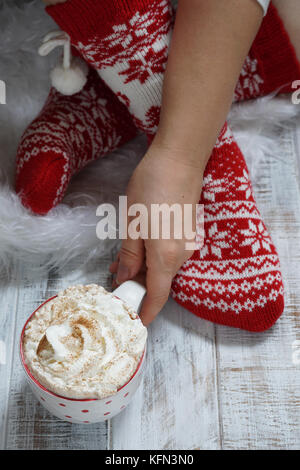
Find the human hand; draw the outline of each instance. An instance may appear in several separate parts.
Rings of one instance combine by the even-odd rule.
[[[173,278],[184,262],[191,257],[193,251],[186,249],[186,242],[192,242],[183,235],[180,239],[175,239],[174,232],[174,223],[171,223],[170,239],[161,239],[161,233],[159,239],[154,239],[150,236],[153,225],[151,221],[151,204],[167,204],[170,208],[173,204],[177,204],[181,207],[183,215],[183,204],[192,204],[190,216],[193,220],[185,221],[190,223],[195,232],[195,223],[196,205],[199,201],[200,197],[204,169],[199,161],[199,165],[195,164],[196,158],[191,159],[181,150],[158,145],[154,142],[134,172],[129,183],[127,191],[128,203],[128,209],[133,204],[142,204],[148,209],[144,226],[148,228],[148,239],[146,233],[141,234],[142,238],[136,239],[128,238],[124,240],[117,259],[110,267],[111,272],[116,274],[116,283],[120,284],[139,275],[145,274],[147,293],[143,303],[140,315],[144,325],[150,324],[165,304],[168,298]],[[133,219],[129,215],[128,224]]]

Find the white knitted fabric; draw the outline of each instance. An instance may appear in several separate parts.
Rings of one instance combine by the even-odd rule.
[[[257,0],[259,4],[260,4],[263,9],[264,13],[264,17],[266,15],[270,2],[270,0]]]
[[[171,40],[172,29],[171,25],[173,14],[168,0],[162,0],[157,4],[149,5],[149,10],[143,13],[132,11],[132,16],[128,24],[120,24],[112,25],[112,32],[103,38],[95,37],[86,42],[73,38],[73,44],[79,51],[83,58],[97,70],[100,76],[128,108],[131,113],[138,128],[142,130],[148,135],[156,134],[162,96],[162,83],[167,61],[169,45]]]

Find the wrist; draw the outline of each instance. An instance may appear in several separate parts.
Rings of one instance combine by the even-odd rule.
[[[170,159],[181,164],[192,166],[204,172],[208,160],[211,152],[205,149],[205,145],[198,142],[192,142],[187,139],[179,139],[174,136],[170,138],[159,129],[152,143],[150,148],[155,151],[155,154],[159,154],[161,157],[165,156]]]

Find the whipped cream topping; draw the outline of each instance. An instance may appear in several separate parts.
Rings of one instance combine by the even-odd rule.
[[[80,285],[71,287],[59,293],[56,298],[48,302],[38,310],[29,322],[24,333],[23,346],[25,361],[32,374],[41,384],[54,393],[70,398],[104,398],[113,394],[123,385],[128,382],[134,373],[144,351],[147,335],[147,330],[133,309],[100,286],[93,284],[86,286]]]

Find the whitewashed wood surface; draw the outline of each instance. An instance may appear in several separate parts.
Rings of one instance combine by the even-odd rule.
[[[107,268],[114,254],[85,266],[80,259],[59,272],[42,272],[33,274],[29,266],[13,266],[7,275],[2,275],[0,287],[0,339],[6,346],[6,363],[0,365],[0,448],[5,449],[255,449],[300,449],[300,443],[300,229],[300,121],[277,138],[282,150],[282,158],[276,159],[270,157],[260,163],[259,177],[255,183],[255,190],[259,204],[279,251],[285,281],[286,295],[286,306],[284,314],[276,326],[266,333],[253,334],[211,324],[195,317],[170,300],[149,331],[147,366],[143,382],[132,403],[122,414],[103,424],[86,426],[64,423],[49,415],[34,398],[25,383],[18,357],[18,340],[24,320],[41,302],[69,284],[95,282],[110,288],[111,279]]]

